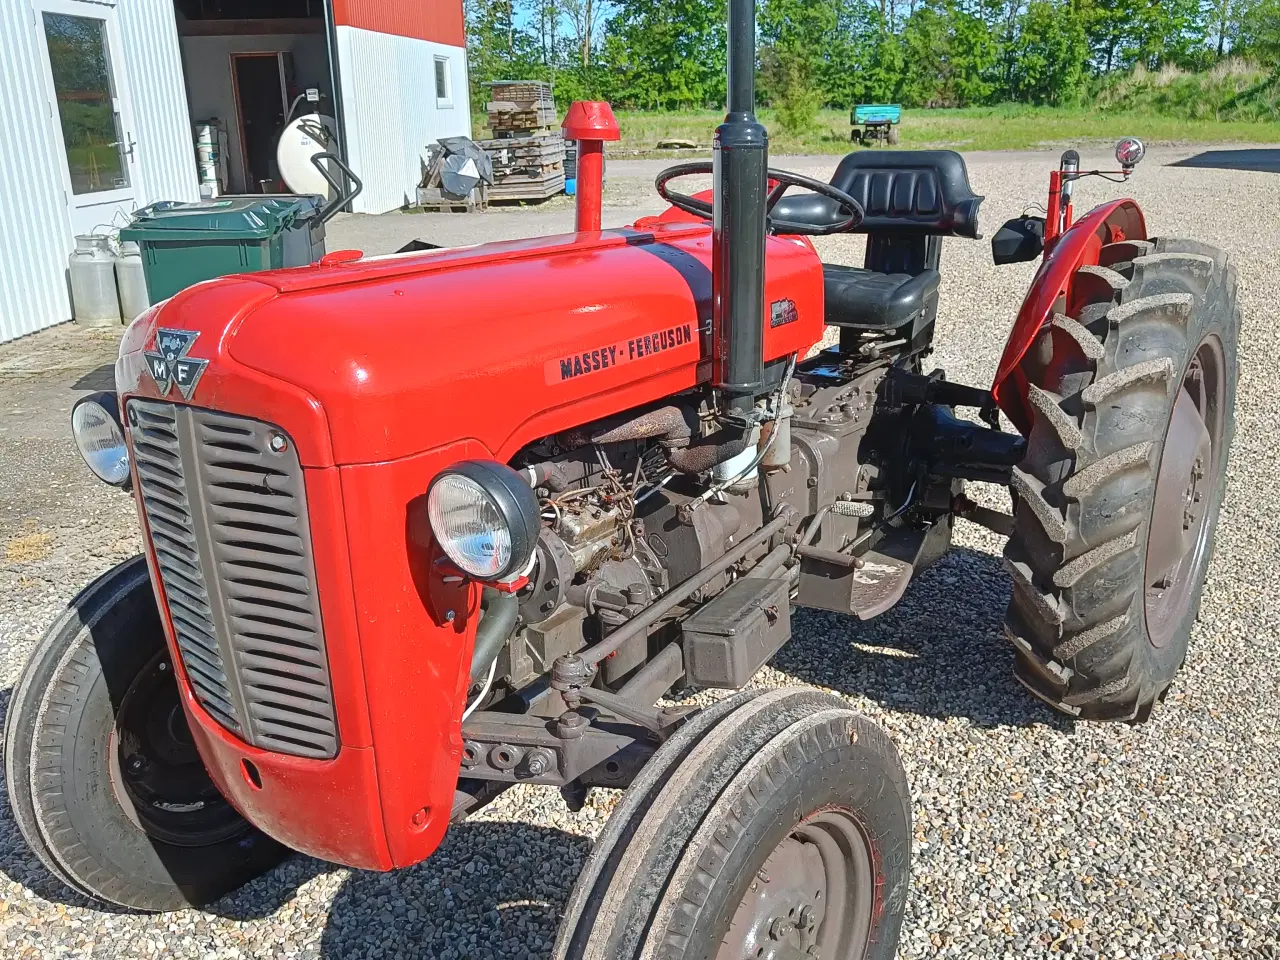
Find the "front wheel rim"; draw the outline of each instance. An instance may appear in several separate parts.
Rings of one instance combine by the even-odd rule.
[[[862,960],[871,941],[875,902],[874,861],[873,851],[852,810],[836,807],[814,813],[792,829],[770,854],[754,876],[731,921],[730,927],[716,954],[717,960],[811,960],[814,956],[827,960]]]
[[[178,846],[197,847],[214,844],[246,832],[248,825],[218,791],[204,767],[195,746],[180,703],[177,685],[167,652],[160,652],[134,677],[115,711],[116,721],[107,745],[109,774],[117,800],[130,819],[151,838]]]

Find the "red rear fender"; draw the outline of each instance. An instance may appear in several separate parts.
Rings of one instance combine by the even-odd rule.
[[[1022,434],[1030,433],[1031,415],[1027,397],[1028,385],[1018,368],[1020,362],[1044,326],[1066,300],[1073,277],[1080,266],[1098,263],[1100,250],[1105,244],[1126,240],[1142,240],[1148,238],[1143,213],[1134,201],[1126,199],[1111,202],[1098,206],[1063,233],[1046,257],[1035,277],[1008,338],[992,388],[997,404]]]

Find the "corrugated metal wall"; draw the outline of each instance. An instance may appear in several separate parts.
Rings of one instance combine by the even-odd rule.
[[[73,245],[62,180],[60,147],[47,95],[42,28],[31,0],[0,0],[0,215],[0,343],[70,319],[71,307],[66,277],[66,262]],[[158,199],[195,199],[198,193],[172,0],[119,0],[117,8],[140,157],[142,204]]]
[[[383,213],[415,200],[426,145],[442,137],[470,134],[470,112],[465,48],[339,25],[336,30],[348,162],[365,183],[365,190],[352,206],[356,212]],[[451,71],[452,107],[438,108],[434,93],[434,57],[448,56]]]
[[[28,0],[0,0],[0,62],[3,66],[3,80],[0,84],[0,343],[70,317],[70,302],[65,277],[65,261],[70,249],[70,227],[64,201],[60,159],[49,116],[41,49],[42,37]]]
[[[401,0],[332,0],[334,23],[377,32],[431,41],[447,45],[460,47],[465,45],[465,26],[462,0],[418,0],[412,3]]]

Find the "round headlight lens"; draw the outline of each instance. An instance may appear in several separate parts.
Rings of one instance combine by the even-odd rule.
[[[495,579],[510,567],[512,556],[511,530],[496,502],[477,481],[459,473],[446,473],[431,486],[428,499],[428,508],[431,527],[438,542],[450,559],[464,572],[479,579]]]
[[[72,416],[72,432],[80,454],[92,472],[104,482],[114,486],[125,486],[130,478],[129,456],[114,394],[100,394],[84,398],[75,405]]]

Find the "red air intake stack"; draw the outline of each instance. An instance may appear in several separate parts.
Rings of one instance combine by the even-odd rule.
[[[576,140],[578,144],[576,179],[576,231],[600,231],[601,219],[604,149],[604,141],[620,141],[620,129],[608,102],[575,101],[571,106],[562,124],[563,135],[568,140]]]

